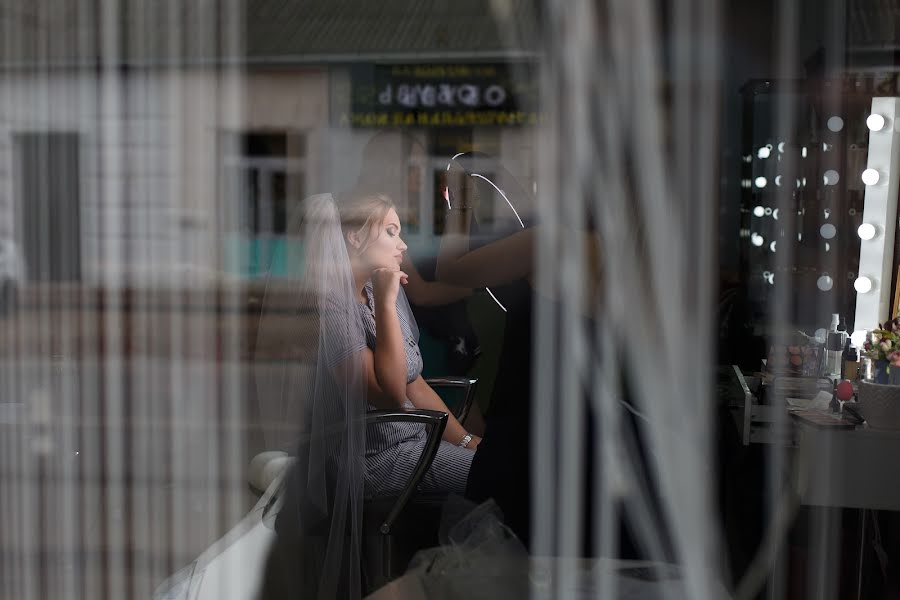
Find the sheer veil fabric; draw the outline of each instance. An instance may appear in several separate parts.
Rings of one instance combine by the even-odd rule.
[[[296,303],[288,312],[276,337],[289,337],[299,351],[288,353],[288,363],[268,379],[268,396],[260,396],[260,403],[271,405],[260,410],[299,418],[299,423],[287,425],[300,433],[295,443],[296,461],[286,479],[282,503],[276,522],[278,542],[269,566],[262,597],[360,598],[364,589],[360,570],[362,516],[365,476],[365,438],[366,388],[360,352],[367,342],[359,314],[348,253],[341,231],[339,212],[330,194],[312,196],[304,201],[299,232],[304,247],[303,274],[294,287]],[[270,284],[263,302],[258,346],[265,344],[264,331],[271,337],[279,328]]]

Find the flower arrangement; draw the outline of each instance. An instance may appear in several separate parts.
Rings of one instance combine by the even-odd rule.
[[[900,317],[885,323],[882,327],[871,332],[870,339],[865,342],[863,346],[863,353],[868,357],[874,361],[884,360],[895,366],[900,366]]]

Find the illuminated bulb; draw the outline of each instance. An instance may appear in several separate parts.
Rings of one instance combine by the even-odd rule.
[[[779,153],[784,153],[785,149],[785,142],[781,142],[777,144],[777,149]]]
[[[833,132],[838,132],[842,129],[844,124],[843,119],[837,116],[833,116],[828,119],[827,124],[828,129]]]
[[[761,176],[756,178],[754,182],[757,188],[762,188],[766,187],[767,183],[767,179]]]
[[[878,183],[880,179],[880,175],[878,171],[874,169],[869,168],[863,172],[861,177],[863,182],[867,185],[874,185]]]
[[[875,225],[868,223],[864,223],[859,226],[857,231],[859,236],[862,240],[870,240],[874,238],[877,232]]]
[[[772,211],[772,215],[773,219],[778,220],[778,215],[779,209],[777,208]]]
[[[872,131],[881,131],[884,127],[886,122],[885,118],[881,114],[873,113],[867,118],[866,123],[867,127]]]
[[[802,233],[798,232],[797,237],[798,241],[802,241]]]
[[[772,241],[769,246],[770,249],[772,253],[776,252],[776,241]]]
[[[777,186],[781,186],[782,175],[777,175],[774,180],[775,185]]]
[[[770,207],[766,207],[764,211],[765,216],[769,216],[773,214],[773,209]]]
[[[830,245],[827,241],[825,244],[825,252],[829,252],[830,250]]]
[[[804,145],[801,149],[801,156],[804,158],[806,158],[808,153],[807,147],[805,146]]]
[[[823,142],[822,146],[823,152],[826,152],[830,150],[832,146],[829,144]]]
[[[764,243],[764,238],[759,234],[755,232],[751,234],[751,242],[754,246],[761,247]]]
[[[824,274],[818,278],[817,282],[817,286],[819,290],[824,291],[830,291],[833,286],[833,281],[831,277],[826,274]]]
[[[820,227],[820,234],[822,238],[827,239],[831,239],[835,237],[836,233],[836,227],[830,223],[826,223]]]
[[[873,288],[873,283],[871,279],[865,276],[861,276],[856,279],[854,283],[854,287],[858,293],[866,293],[870,292]]]
[[[767,146],[763,146],[758,149],[757,153],[757,157],[760,159],[764,159],[768,158],[771,154],[771,150]]]
[[[765,214],[765,208],[762,206],[756,206],[753,210],[753,215],[757,217],[763,217]]]
[[[839,181],[840,177],[837,171],[832,169],[828,169],[830,170],[825,171],[823,179],[825,185],[836,185]]]
[[[742,179],[741,184],[742,188],[750,188],[752,187],[752,183],[750,179]]]

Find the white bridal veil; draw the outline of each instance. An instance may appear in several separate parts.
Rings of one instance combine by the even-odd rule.
[[[330,195],[317,195],[304,201],[301,227],[304,259],[302,279],[277,300],[270,285],[263,303],[258,347],[274,344],[297,351],[280,354],[284,362],[267,373],[264,395],[259,398],[262,412],[299,420],[295,423],[282,423],[295,437],[296,462],[287,476],[276,527],[279,541],[273,554],[267,580],[266,597],[299,595],[304,598],[357,598],[362,590],[360,566],[365,437],[366,388],[358,351],[365,347],[365,335],[357,304],[347,249],[342,236],[337,208]],[[266,436],[283,442],[284,436]]]

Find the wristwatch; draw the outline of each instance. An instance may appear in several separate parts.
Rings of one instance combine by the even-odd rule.
[[[464,448],[468,446],[473,437],[471,434],[467,433],[461,440],[458,445],[459,446]]]

